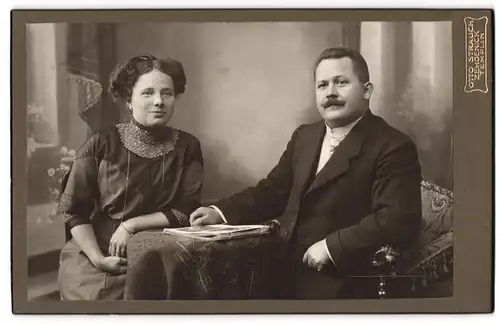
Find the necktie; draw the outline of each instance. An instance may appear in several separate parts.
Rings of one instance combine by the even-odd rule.
[[[325,140],[327,141],[325,146],[324,146],[318,163],[318,167],[316,171],[316,174],[320,172],[331,157],[335,150],[339,145],[341,141],[345,138],[347,134],[339,136],[336,136],[331,133],[333,132],[329,132]]]
[[[347,134],[339,135],[341,136],[335,135],[331,132],[330,133],[330,144],[329,146],[330,150],[330,154],[332,154],[339,145],[344,138],[345,138]]]

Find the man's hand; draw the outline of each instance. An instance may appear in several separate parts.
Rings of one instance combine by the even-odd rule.
[[[212,208],[206,207],[201,207],[196,210],[190,215],[190,222],[191,226],[198,226],[218,224],[223,223],[224,221],[216,210]]]
[[[318,270],[316,271],[321,271],[325,265],[331,262],[331,260],[328,254],[325,239],[315,243],[311,246],[308,249],[305,253],[303,257],[303,263],[306,263],[309,267]]]
[[[124,258],[119,257],[115,256],[111,256],[107,257],[104,257],[100,258],[95,262],[93,263],[95,267],[105,272],[111,273],[114,274],[122,274],[126,273],[127,266],[127,260]]]
[[[109,247],[109,251],[110,256],[126,257],[126,245],[128,240],[133,234],[125,228],[122,223],[115,231],[112,236],[110,240]]]

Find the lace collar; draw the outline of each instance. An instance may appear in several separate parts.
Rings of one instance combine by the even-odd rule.
[[[143,126],[132,118],[132,122],[118,124],[116,127],[122,143],[130,151],[142,157],[152,159],[166,154],[175,149],[174,148],[179,136],[179,132],[177,129],[169,127],[151,128]]]

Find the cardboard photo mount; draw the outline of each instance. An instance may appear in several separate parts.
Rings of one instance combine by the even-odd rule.
[[[13,312],[19,314],[108,313],[169,314],[312,313],[463,313],[492,311],[493,281],[492,267],[493,263],[493,105],[493,40],[492,36],[493,10],[419,10],[358,9],[354,10],[321,9],[293,10],[166,10],[12,10],[12,143],[13,179],[12,194],[13,198],[12,215],[12,283]],[[361,21],[452,21],[453,45],[453,149],[454,235],[454,295],[450,298],[367,300],[332,300],[310,301],[280,300],[266,301],[253,300],[243,301],[169,301],[152,303],[147,301],[125,302],[86,302],[28,301],[26,295],[27,267],[26,244],[26,97],[26,24],[46,22],[151,22],[183,21]],[[473,19],[487,19],[485,32],[486,74],[484,85],[479,86],[469,82],[474,70],[467,62],[475,62],[468,55],[468,27]]]

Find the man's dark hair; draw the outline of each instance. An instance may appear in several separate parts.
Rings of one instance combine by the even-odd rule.
[[[329,48],[324,50],[320,55],[315,62],[314,69],[314,79],[316,79],[316,72],[317,68],[321,61],[328,59],[339,59],[345,57],[350,58],[353,64],[354,72],[357,76],[361,82],[365,83],[370,80],[368,66],[365,60],[361,54],[355,50],[351,48],[343,47],[337,47],[335,48]]]

